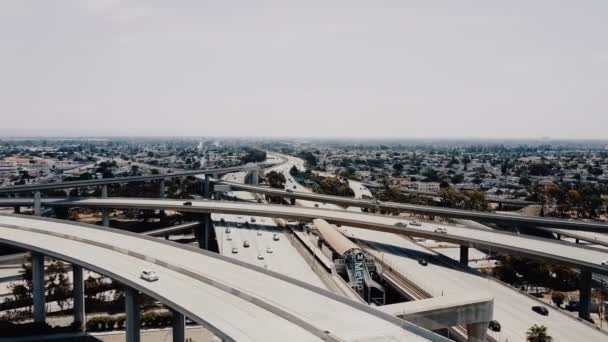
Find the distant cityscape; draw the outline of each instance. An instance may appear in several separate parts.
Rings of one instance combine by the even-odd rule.
[[[341,314],[371,325],[346,341],[376,333],[390,335],[393,340],[420,340],[532,341],[528,336],[549,336],[555,341],[571,341],[574,336],[584,336],[584,340],[598,341],[608,336],[606,317],[608,286],[608,147],[604,142],[369,140],[198,138],[109,138],[89,139],[35,138],[3,138],[0,143],[0,227],[2,231],[0,266],[0,341],[18,341],[34,334],[42,341],[58,339],[108,341],[115,339],[158,341],[170,335],[174,341],[206,341],[239,340],[240,329],[222,326],[214,315],[241,315],[243,309],[256,313],[240,322],[245,326],[279,310],[267,296],[277,296],[288,313],[303,311],[306,324],[326,324],[339,336],[349,336],[349,324],[341,331],[339,318],[318,318],[328,304]],[[216,290],[223,309],[205,310],[197,301],[209,301]],[[275,340],[280,334],[251,327],[249,333]],[[289,320],[282,329],[313,331]],[[193,292],[181,299],[175,287],[186,286]],[[390,316],[405,325],[393,332],[394,322]],[[109,266],[116,257],[124,266]],[[231,301],[244,301],[238,306],[224,306]],[[83,247],[71,253],[69,244]]]

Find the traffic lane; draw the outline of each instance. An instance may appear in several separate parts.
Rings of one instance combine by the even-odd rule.
[[[307,208],[288,206],[216,201],[192,201],[193,205],[189,206],[183,206],[180,201],[168,200],[113,198],[105,199],[74,199],[56,202],[51,205],[68,206],[114,207],[127,207],[151,209],[168,208],[177,210],[228,213],[300,219],[308,219],[321,218],[333,222],[339,222],[346,225],[378,230],[395,230],[404,235],[419,235],[423,237],[457,243],[463,243],[477,248],[486,245],[488,249],[503,250],[507,252],[553,259],[567,264],[576,265],[592,268],[594,272],[603,273],[608,273],[608,267],[600,266],[607,258],[605,251],[574,245],[569,243],[534,237],[518,235],[505,232],[481,230],[472,228],[464,228],[442,224],[426,223],[419,227],[395,227],[390,224],[391,216],[376,215],[318,208]],[[433,230],[439,226],[448,229],[448,234],[437,233]],[[412,222],[407,219],[400,219],[404,222]],[[375,226],[378,224],[387,226]]]
[[[391,322],[388,316],[376,311],[363,311],[357,304],[340,300],[334,295],[317,288],[307,287],[279,279],[274,276],[228,262],[218,257],[173,246],[156,239],[147,239],[141,236],[128,234],[109,229],[90,228],[48,220],[39,220],[2,216],[2,222],[17,220],[28,223],[38,229],[50,231],[93,240],[127,250],[134,247],[138,252],[148,256],[163,255],[163,262],[187,269],[226,285],[240,292],[262,300],[267,303],[306,320],[314,326],[325,327],[337,336],[352,338],[367,336],[379,331],[385,336],[397,339],[410,338],[413,334],[404,330]]]
[[[234,340],[265,341],[269,338],[281,338],[281,334],[276,331],[267,332],[259,328],[259,324],[267,319],[279,326],[276,330],[281,330],[285,333],[295,333],[303,342],[311,338],[310,334],[279,317],[259,308],[245,300],[238,298],[205,283],[147,261],[102,247],[67,239],[10,228],[5,228],[0,225],[1,238],[33,247],[40,246],[48,250],[46,254],[71,262],[76,262],[65,256],[77,259],[79,264],[98,273],[136,287],[137,289],[166,304],[175,303],[177,309],[199,323],[207,326],[215,333]],[[140,274],[143,269],[153,269],[159,276],[159,281],[149,282],[140,278]],[[208,310],[208,307],[221,308],[217,310]]]
[[[547,326],[555,341],[572,341],[576,340],[593,341],[600,341],[606,338],[605,334],[598,332],[593,328],[572,318],[570,315],[538,301],[506,285],[482,277],[477,274],[455,269],[441,262],[441,257],[431,250],[426,249],[403,237],[388,233],[375,232],[354,228],[349,228],[350,236],[355,236],[365,240],[374,250],[374,256],[381,259],[434,297],[449,294],[480,292],[490,293],[495,298],[495,306],[494,313],[495,319],[502,324],[501,333],[489,332],[492,336],[501,341],[506,339],[516,341],[525,340],[525,333],[532,324],[541,324]],[[549,316],[542,316],[530,310],[533,305],[544,305],[550,310]],[[423,266],[418,263],[419,258],[425,258],[430,261],[427,266]]]
[[[272,220],[261,217],[256,217],[256,222],[252,223],[249,217],[250,228],[245,227],[246,218],[232,215],[225,217],[225,222],[231,225],[229,234],[226,233],[226,227],[217,225],[216,230],[217,237],[222,240],[224,255],[280,273],[322,288],[327,288],[319,277],[291,243],[284,229],[275,225]],[[244,241],[249,241],[251,247],[245,248],[243,245]],[[237,248],[237,253],[232,253],[232,247]],[[241,228],[236,227],[236,221],[240,222]],[[276,234],[278,240],[273,240]],[[232,241],[227,241],[229,236]]]

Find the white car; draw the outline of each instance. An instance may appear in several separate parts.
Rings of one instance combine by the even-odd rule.
[[[275,241],[279,241],[279,237],[278,234],[274,234],[273,236],[273,240]]]
[[[257,236],[261,236],[262,234],[262,232],[261,231],[257,231]]]
[[[266,252],[270,254],[271,253],[273,253],[273,249],[269,247],[266,249]]]
[[[415,226],[419,226],[423,225],[419,222],[414,220],[410,222],[410,225]]]
[[[234,247],[233,249],[232,247],[232,252],[233,254],[237,254],[238,252],[238,248]]]
[[[156,272],[152,270],[150,270],[146,269],[148,270],[143,270],[141,273],[140,278],[150,282],[153,282],[159,280],[159,278]]]
[[[227,240],[228,241],[232,241],[232,239],[231,235],[227,235],[226,241]]]
[[[446,234],[447,233],[447,229],[443,228],[437,228],[433,231],[436,233]]]
[[[264,260],[264,256],[262,254],[258,254],[257,259],[260,260]]]

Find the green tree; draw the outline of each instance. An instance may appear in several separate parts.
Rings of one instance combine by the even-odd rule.
[[[552,341],[552,337],[547,334],[547,329],[548,328],[543,325],[539,326],[535,324],[531,327],[530,327],[526,333],[527,337],[526,341],[529,342],[550,342]]]
[[[403,171],[404,167],[402,163],[396,163],[392,166],[395,173],[399,173],[399,174]]]
[[[268,182],[269,185],[274,188],[283,189],[286,181],[285,176],[281,173],[277,172],[273,170],[266,174],[266,178]]]

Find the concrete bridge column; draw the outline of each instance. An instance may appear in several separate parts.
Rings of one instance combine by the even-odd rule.
[[[33,293],[34,321],[40,323],[45,322],[46,314],[45,285],[44,255],[37,252],[31,252],[32,276]]]
[[[212,229],[212,223],[211,214],[205,213],[203,216],[198,228],[199,232],[198,233],[198,242],[199,248],[207,250],[209,249],[209,237],[210,229]]]
[[[291,198],[290,201],[291,205],[295,206],[296,204],[296,198]]]
[[[21,207],[19,206],[15,206],[14,208],[14,212],[15,214],[19,214],[21,209]]]
[[[209,200],[211,192],[210,175],[209,174],[205,174],[204,185],[204,190],[203,197]]]
[[[461,244],[460,249],[460,264],[464,266],[468,266],[469,256],[469,247],[467,246],[462,246]]]
[[[160,185],[159,194],[159,198],[165,198],[165,179],[161,179],[160,182],[159,187]]]
[[[125,293],[126,297],[125,298],[126,324],[126,342],[140,342],[140,323],[139,294],[137,290],[128,287]]]
[[[481,322],[479,323],[467,324],[467,342],[486,342],[487,332],[488,326],[488,322]]]
[[[84,286],[83,271],[82,267],[74,264],[72,265],[73,273],[73,279],[74,321],[75,325],[82,331],[86,331],[85,297],[84,294]]]
[[[109,216],[108,209],[106,208],[102,208],[102,225],[106,227],[108,227],[110,226],[109,221]],[[107,198],[108,196],[108,189],[107,185],[103,185],[101,189],[101,197],[103,198]]]
[[[172,330],[173,342],[184,342],[185,340],[185,316],[182,314],[174,310],[171,310],[173,315],[172,322]]]
[[[252,185],[258,185],[259,183],[259,168],[257,168],[253,170],[251,180]]]
[[[36,191],[34,194],[34,215],[39,216],[41,215],[41,195],[40,191]]]
[[[580,275],[579,294],[579,317],[583,319],[589,319],[590,315],[591,286],[592,280],[592,274],[590,270],[586,269],[581,269]]]

